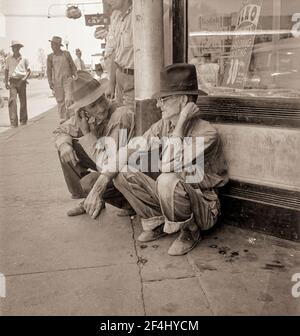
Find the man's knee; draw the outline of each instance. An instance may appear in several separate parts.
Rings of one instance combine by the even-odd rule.
[[[157,179],[156,183],[156,187],[159,198],[164,198],[162,199],[169,198],[174,192],[176,187],[180,181],[176,174],[172,173],[162,173]]]
[[[113,180],[113,182],[114,186],[118,189],[128,183],[129,179],[132,177],[132,173],[126,172],[120,172]]]
[[[93,187],[100,175],[100,173],[94,172],[87,175],[82,178],[81,177],[80,183],[83,190],[85,194],[89,194]]]

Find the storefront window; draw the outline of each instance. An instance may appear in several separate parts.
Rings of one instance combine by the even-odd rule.
[[[211,95],[218,95],[276,97],[300,97],[300,0],[209,0],[188,0],[188,61],[196,66],[199,79],[199,87],[205,90]]]

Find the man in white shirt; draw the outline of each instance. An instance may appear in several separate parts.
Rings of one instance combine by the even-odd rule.
[[[17,100],[17,96],[19,96],[20,102],[20,125],[26,125],[28,119],[27,110],[27,105],[26,88],[27,80],[31,73],[28,60],[20,55],[20,49],[24,46],[17,41],[12,41],[11,46],[13,53],[14,54],[9,56],[6,60],[5,73],[5,83],[6,89],[10,91],[9,102],[8,106],[11,125],[13,127],[18,127]]]
[[[85,71],[86,69],[86,67],[84,61],[82,59],[82,53],[80,49],[76,49],[76,54],[77,58],[75,59],[75,63],[77,70],[81,70]]]

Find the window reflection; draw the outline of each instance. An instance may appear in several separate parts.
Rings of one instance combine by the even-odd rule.
[[[246,1],[236,0],[188,0],[188,26],[189,30],[188,61],[196,66],[199,79],[199,87],[212,95],[231,95],[273,97],[300,97],[300,0],[250,0]]]

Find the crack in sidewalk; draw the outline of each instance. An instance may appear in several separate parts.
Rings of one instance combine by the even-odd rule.
[[[191,258],[188,253],[186,256],[186,258],[188,263],[191,267],[193,271],[195,274],[195,278],[197,279],[200,289],[202,292],[204,296],[207,303],[207,307],[211,313],[212,316],[215,316],[215,314],[212,308],[209,300],[204,289],[203,288],[201,283],[201,279],[199,274],[199,270],[196,267],[194,263],[191,259]]]
[[[141,295],[143,310],[143,315],[146,316],[146,310],[144,296],[144,284],[141,272],[142,270],[142,265],[139,263],[140,257],[138,254],[138,251],[135,237],[134,224],[132,219],[130,218],[131,225],[132,229],[132,236],[134,247],[135,252],[137,260],[136,263],[139,270],[139,274],[141,290]]]
[[[50,270],[31,272],[20,273],[12,274],[5,274],[5,278],[12,277],[20,276],[33,275],[46,274],[64,272],[69,271],[73,271],[88,270],[105,268],[110,267],[115,267],[120,265],[118,264],[103,264],[105,265],[100,265],[81,267],[73,267],[62,269]],[[133,265],[136,263],[126,263],[129,265]]]
[[[198,277],[195,275],[193,276],[188,276],[174,277],[158,279],[154,279],[148,280],[143,281],[143,283],[152,283],[165,281],[172,280],[177,280],[194,279]]]

